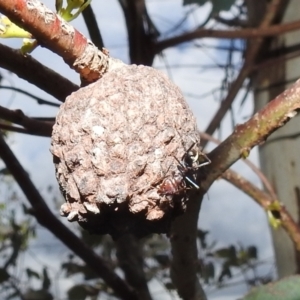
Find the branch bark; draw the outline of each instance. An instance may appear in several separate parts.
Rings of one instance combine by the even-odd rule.
[[[255,186],[235,172],[231,170],[227,170],[227,171],[223,173],[222,178],[223,178],[244,192],[257,202],[261,206],[266,210],[268,210],[271,204],[275,202],[279,202],[279,200],[275,198],[275,199],[270,196]],[[282,226],[286,231],[295,245],[298,251],[300,251],[300,229],[298,225],[282,203],[279,208],[279,213],[280,219],[282,223]]]
[[[20,125],[21,125],[26,129],[32,132],[37,135],[48,137],[50,137],[52,132],[53,122],[41,121],[33,119],[28,117],[20,110],[10,110],[1,106],[0,107],[0,118],[14,123]]]
[[[79,89],[79,87],[67,79],[40,63],[29,55],[24,56],[19,50],[15,50],[1,44],[0,45],[0,67],[8,70],[14,73],[21,78],[33,84],[46,92],[54,97],[59,101],[64,102],[67,96],[73,92]]]
[[[211,161],[210,167],[203,167],[203,171],[208,172],[205,180],[200,184],[206,191],[212,183],[225,171],[234,163],[241,158],[247,156],[253,147],[263,143],[271,133],[281,127],[292,118],[295,116],[300,109],[300,80],[270,102],[250,119],[243,124],[237,125],[233,133],[209,154]]]
[[[200,38],[208,38],[231,39],[249,39],[267,37],[277,36],[285,33],[297,30],[300,28],[300,21],[297,21],[276,25],[266,27],[250,28],[245,29],[225,30],[206,29],[204,28],[197,29],[191,32],[186,33],[179,36],[167,39],[160,41],[155,44],[155,52],[159,53],[167,48],[173,47],[177,45],[182,43],[191,41]]]
[[[237,94],[246,78],[249,76],[252,70],[252,67],[255,62],[257,56],[261,49],[263,45],[264,39],[258,39],[250,44],[247,50],[244,64],[240,71],[238,76],[235,81],[231,84],[226,97],[221,103],[220,107],[212,119],[207,128],[205,132],[211,136],[220,125],[220,123],[231,106]],[[282,6],[284,5],[285,1],[281,0],[273,0],[269,5],[268,9],[259,27],[260,30],[268,27],[276,18],[281,11]],[[204,140],[201,144],[203,148],[208,142]]]
[[[143,259],[141,245],[137,238],[130,234],[126,234],[119,238],[116,242],[116,254],[121,268],[124,272],[126,280],[136,291],[139,299],[148,300],[152,299],[151,295],[149,291],[143,267],[144,264]]]
[[[99,27],[92,8],[91,4],[90,4],[83,10],[82,14],[88,30],[90,37],[92,41],[98,48],[98,49],[102,49],[104,46],[103,40],[100,32]]]
[[[109,268],[107,264],[102,258],[98,256],[72,232],[55,217],[46,204],[44,200],[30,179],[28,173],[23,168],[5,141],[2,135],[0,133],[0,156],[22,190],[23,191],[34,210],[34,214],[40,224],[45,227],[51,232],[70,249],[77,255],[100,277],[108,284],[121,299],[132,300],[138,299],[135,292],[116,274]]]
[[[87,83],[92,82],[100,78],[109,68],[109,64],[113,64],[114,60],[109,60],[108,54],[101,51],[90,41],[84,37],[81,33],[74,29],[71,25],[60,18],[43,4],[37,0],[25,1],[27,0],[0,0],[0,12],[7,16],[13,22],[31,33],[41,46],[46,47],[63,58],[68,65],[81,75],[82,80]]]

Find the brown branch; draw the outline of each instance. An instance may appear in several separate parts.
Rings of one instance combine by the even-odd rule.
[[[155,44],[155,52],[159,53],[165,49],[176,46],[182,43],[191,41],[200,38],[208,38],[231,39],[248,39],[268,37],[276,36],[281,35],[285,33],[298,30],[300,27],[300,22],[298,19],[297,21],[265,27],[251,28],[232,30],[218,30],[201,28],[181,35],[176,37],[171,38],[160,41]]]
[[[200,195],[195,195],[189,199],[186,212],[181,216],[176,218],[172,224],[170,238],[172,250],[172,259],[170,272],[172,281],[176,288],[179,295],[182,299],[192,299],[205,300],[207,299],[199,280],[198,275],[198,266],[197,259],[198,255],[197,246],[197,230],[199,213],[203,197],[203,193]]]
[[[92,41],[98,48],[98,49],[102,49],[104,46],[103,40],[100,32],[99,27],[92,8],[90,3],[83,11],[82,14],[88,30],[89,34],[90,37]]]
[[[267,178],[258,167],[255,166],[251,161],[247,159],[243,159],[242,161],[247,165],[248,165],[251,170],[256,174],[263,184],[265,188],[269,193],[273,200],[277,198],[277,196],[273,187],[269,180]],[[199,130],[200,137],[213,142],[217,144],[218,146],[222,142],[212,136],[208,135],[207,133],[201,132]]]
[[[60,104],[55,103],[50,101],[45,100],[26,91],[22,89],[13,87],[12,86],[8,86],[0,85],[0,89],[5,89],[14,91],[25,95],[37,101],[38,104],[43,105],[47,105],[56,107],[60,107]]]
[[[100,277],[107,283],[121,299],[132,300],[138,299],[136,295],[121,278],[108,267],[107,263],[85,244],[72,232],[55,217],[46,204],[44,200],[30,179],[28,173],[23,168],[3,138],[0,133],[0,156],[22,190],[23,191],[34,210],[34,214],[40,224],[45,227],[51,232],[70,249],[77,255]]]
[[[271,197],[256,187],[248,181],[235,172],[231,170],[227,170],[226,172],[222,174],[222,178],[223,178],[244,192],[257,202],[261,206],[268,211],[270,206],[274,201],[279,202],[279,200],[275,198],[275,199]],[[300,251],[300,229],[298,225],[286,209],[285,206],[281,204],[279,208],[279,213],[283,228],[284,228],[294,243],[298,251]]]
[[[4,131],[8,131],[20,133],[32,135],[43,136],[45,136],[38,133],[36,133],[30,130],[19,127],[13,126],[0,122],[0,130]]]
[[[139,299],[147,300],[151,300],[152,298],[148,288],[147,282],[143,268],[144,263],[142,253],[141,245],[137,238],[131,234],[125,234],[119,238],[116,242],[116,253],[120,267],[124,272],[126,280],[136,291]]]
[[[80,88],[64,77],[45,66],[40,63],[29,55],[23,56],[19,50],[14,50],[9,47],[0,44],[0,67],[8,70],[14,73],[21,78],[33,84],[51,95],[60,101],[64,102],[67,96]]]
[[[41,121],[35,120],[26,116],[21,110],[10,110],[1,106],[0,107],[0,118],[14,123],[22,126],[37,135],[50,137],[52,132],[52,130],[53,122]]]
[[[223,149],[223,142],[218,148],[224,151],[213,151],[210,157],[212,161],[211,166],[203,168],[203,172],[207,172],[207,179],[200,183],[202,188],[201,195],[196,195],[190,199],[187,204],[187,210],[182,218],[175,220],[171,235],[172,248],[173,258],[172,267],[173,280],[176,280],[176,288],[180,287],[182,292],[188,293],[189,290],[191,295],[198,299],[205,299],[197,276],[197,270],[195,267],[195,263],[197,256],[196,233],[198,221],[198,216],[204,192],[209,188],[213,181],[220,177],[223,172],[230,167],[233,162],[229,163],[231,157],[237,156],[236,160],[240,158],[241,154],[240,149],[236,150],[234,146],[227,143]],[[240,74],[232,85],[225,100],[221,105],[219,112],[212,122],[213,126],[209,124],[210,130],[206,132],[211,135],[219,125],[222,119],[243,83],[245,79],[249,74],[253,62],[254,62],[263,42],[262,39],[251,44],[247,52],[245,62]],[[281,8],[285,1],[281,0],[273,0],[269,4],[268,10],[261,24],[260,28],[268,27],[278,15]],[[250,131],[255,132],[255,128],[260,128],[252,126]],[[241,140],[241,148],[244,142],[247,146],[246,140]],[[272,132],[268,130],[268,135]],[[277,111],[272,112],[276,115]],[[276,125],[274,128],[269,128],[275,130]],[[254,139],[252,142],[254,147]],[[260,141],[256,140],[257,144]],[[191,297],[185,299],[192,299]]]
[[[102,52],[90,41],[84,37],[81,33],[74,29],[71,25],[60,18],[43,4],[37,0],[25,1],[27,0],[0,0],[0,12],[7,16],[12,21],[32,34],[39,44],[49,49],[63,58],[68,65],[81,75],[84,82],[93,82],[102,76],[107,70],[110,63],[107,53]]]
[[[270,102],[245,123],[237,126],[232,134],[208,155],[212,162],[208,168],[204,167],[203,169],[208,171],[206,179],[202,183],[202,187],[207,190],[212,183],[225,171],[234,163],[241,158],[247,156],[252,148],[257,145],[262,144],[268,137],[274,131],[281,127],[293,117],[295,116],[300,109],[300,80]]]
[[[212,135],[219,126],[221,121],[224,117],[228,110],[231,106],[244,81],[250,74],[252,70],[252,67],[255,62],[257,56],[261,49],[263,45],[263,39],[257,39],[256,41],[250,44],[247,50],[246,54],[245,61],[240,71],[238,76],[235,80],[231,85],[229,89],[226,97],[221,103],[220,107],[210,122],[205,132]],[[267,28],[275,19],[279,13],[285,1],[281,0],[273,0],[269,5],[268,9],[259,27],[259,30]],[[203,141],[202,147],[205,147],[207,141]]]
[[[146,5],[145,0],[124,0],[120,1],[119,2],[123,11],[127,28],[129,48],[129,54],[131,63],[137,64],[141,64],[151,66],[155,55],[154,46],[154,40],[159,34],[148,14]]]

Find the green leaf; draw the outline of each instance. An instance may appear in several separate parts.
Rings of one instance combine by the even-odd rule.
[[[210,279],[214,279],[215,275],[215,270],[214,266],[212,262],[208,262],[210,263],[204,265],[202,268],[201,276],[204,280],[205,283],[208,284],[210,280]]]
[[[300,276],[298,275],[287,277],[279,281],[275,282],[259,287],[253,289],[241,300],[296,300],[300,300]]]
[[[169,267],[170,263],[170,259],[168,255],[162,254],[155,254],[153,257],[161,266],[165,267]]]
[[[232,277],[231,268],[230,270],[230,266],[227,262],[223,264],[223,266],[221,274],[219,275],[218,282],[222,282],[225,276],[226,277],[230,278]]]
[[[90,285],[85,284],[81,284],[74,286],[68,290],[68,298],[71,300],[84,300],[89,296],[93,296],[98,295],[99,291],[98,289]]]
[[[8,168],[5,167],[5,168],[0,169],[0,175],[11,175],[11,174]]]
[[[235,3],[236,0],[211,0],[213,7],[213,12],[216,13],[220,12],[221,11],[226,11],[230,10],[231,6]]]
[[[249,258],[253,259],[257,259],[258,255],[257,254],[257,248],[254,246],[249,246],[247,250],[248,256]]]
[[[43,270],[43,290],[48,290],[51,284],[51,281],[48,275],[47,269],[45,267]]]
[[[26,268],[26,272],[28,279],[33,278],[31,277],[35,278],[40,279],[40,277],[39,273],[38,273],[35,271],[29,268]]]
[[[207,245],[206,240],[206,236],[209,232],[209,231],[198,229],[197,232],[197,236],[200,241],[201,247],[204,249],[206,249]]]
[[[0,283],[1,283],[9,279],[10,277],[10,276],[6,270],[7,269],[1,268],[0,269]]]
[[[226,258],[231,261],[236,261],[237,259],[236,248],[232,245],[227,248],[223,248],[216,250],[214,254],[215,254],[216,257],[225,258]]]
[[[30,289],[24,294],[22,299],[27,300],[53,300],[53,296],[47,291],[43,290],[36,290]]]

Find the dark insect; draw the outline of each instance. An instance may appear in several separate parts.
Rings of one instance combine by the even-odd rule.
[[[200,151],[198,147],[195,147],[196,143],[197,142],[193,142],[193,143],[182,157],[181,161],[174,157],[178,163],[178,169],[179,173],[175,174],[173,171],[173,176],[165,178],[161,185],[159,186],[158,193],[162,195],[174,195],[178,194],[183,191],[194,188],[195,189],[200,189],[200,187],[194,182],[198,169],[212,162],[210,160],[206,155]]]
[[[175,172],[173,172],[173,176],[165,178],[162,183],[159,187],[158,189],[158,193],[162,195],[175,195],[186,189],[186,185],[184,179],[181,174],[175,174]]]

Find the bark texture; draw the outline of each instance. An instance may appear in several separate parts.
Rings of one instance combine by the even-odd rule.
[[[109,233],[114,237],[129,232],[141,236],[151,232],[168,232],[171,219],[185,210],[185,204],[188,198],[184,175],[176,158],[180,161],[190,146],[196,141],[195,148],[200,143],[195,120],[180,91],[164,74],[150,67],[131,65],[124,65],[105,74],[102,79],[72,94],[61,107],[53,131],[51,149],[56,167],[56,175],[66,201],[61,208],[61,214],[67,217],[69,221],[76,221],[91,232],[102,234]],[[162,185],[175,178],[182,178],[176,192],[164,193]]]

